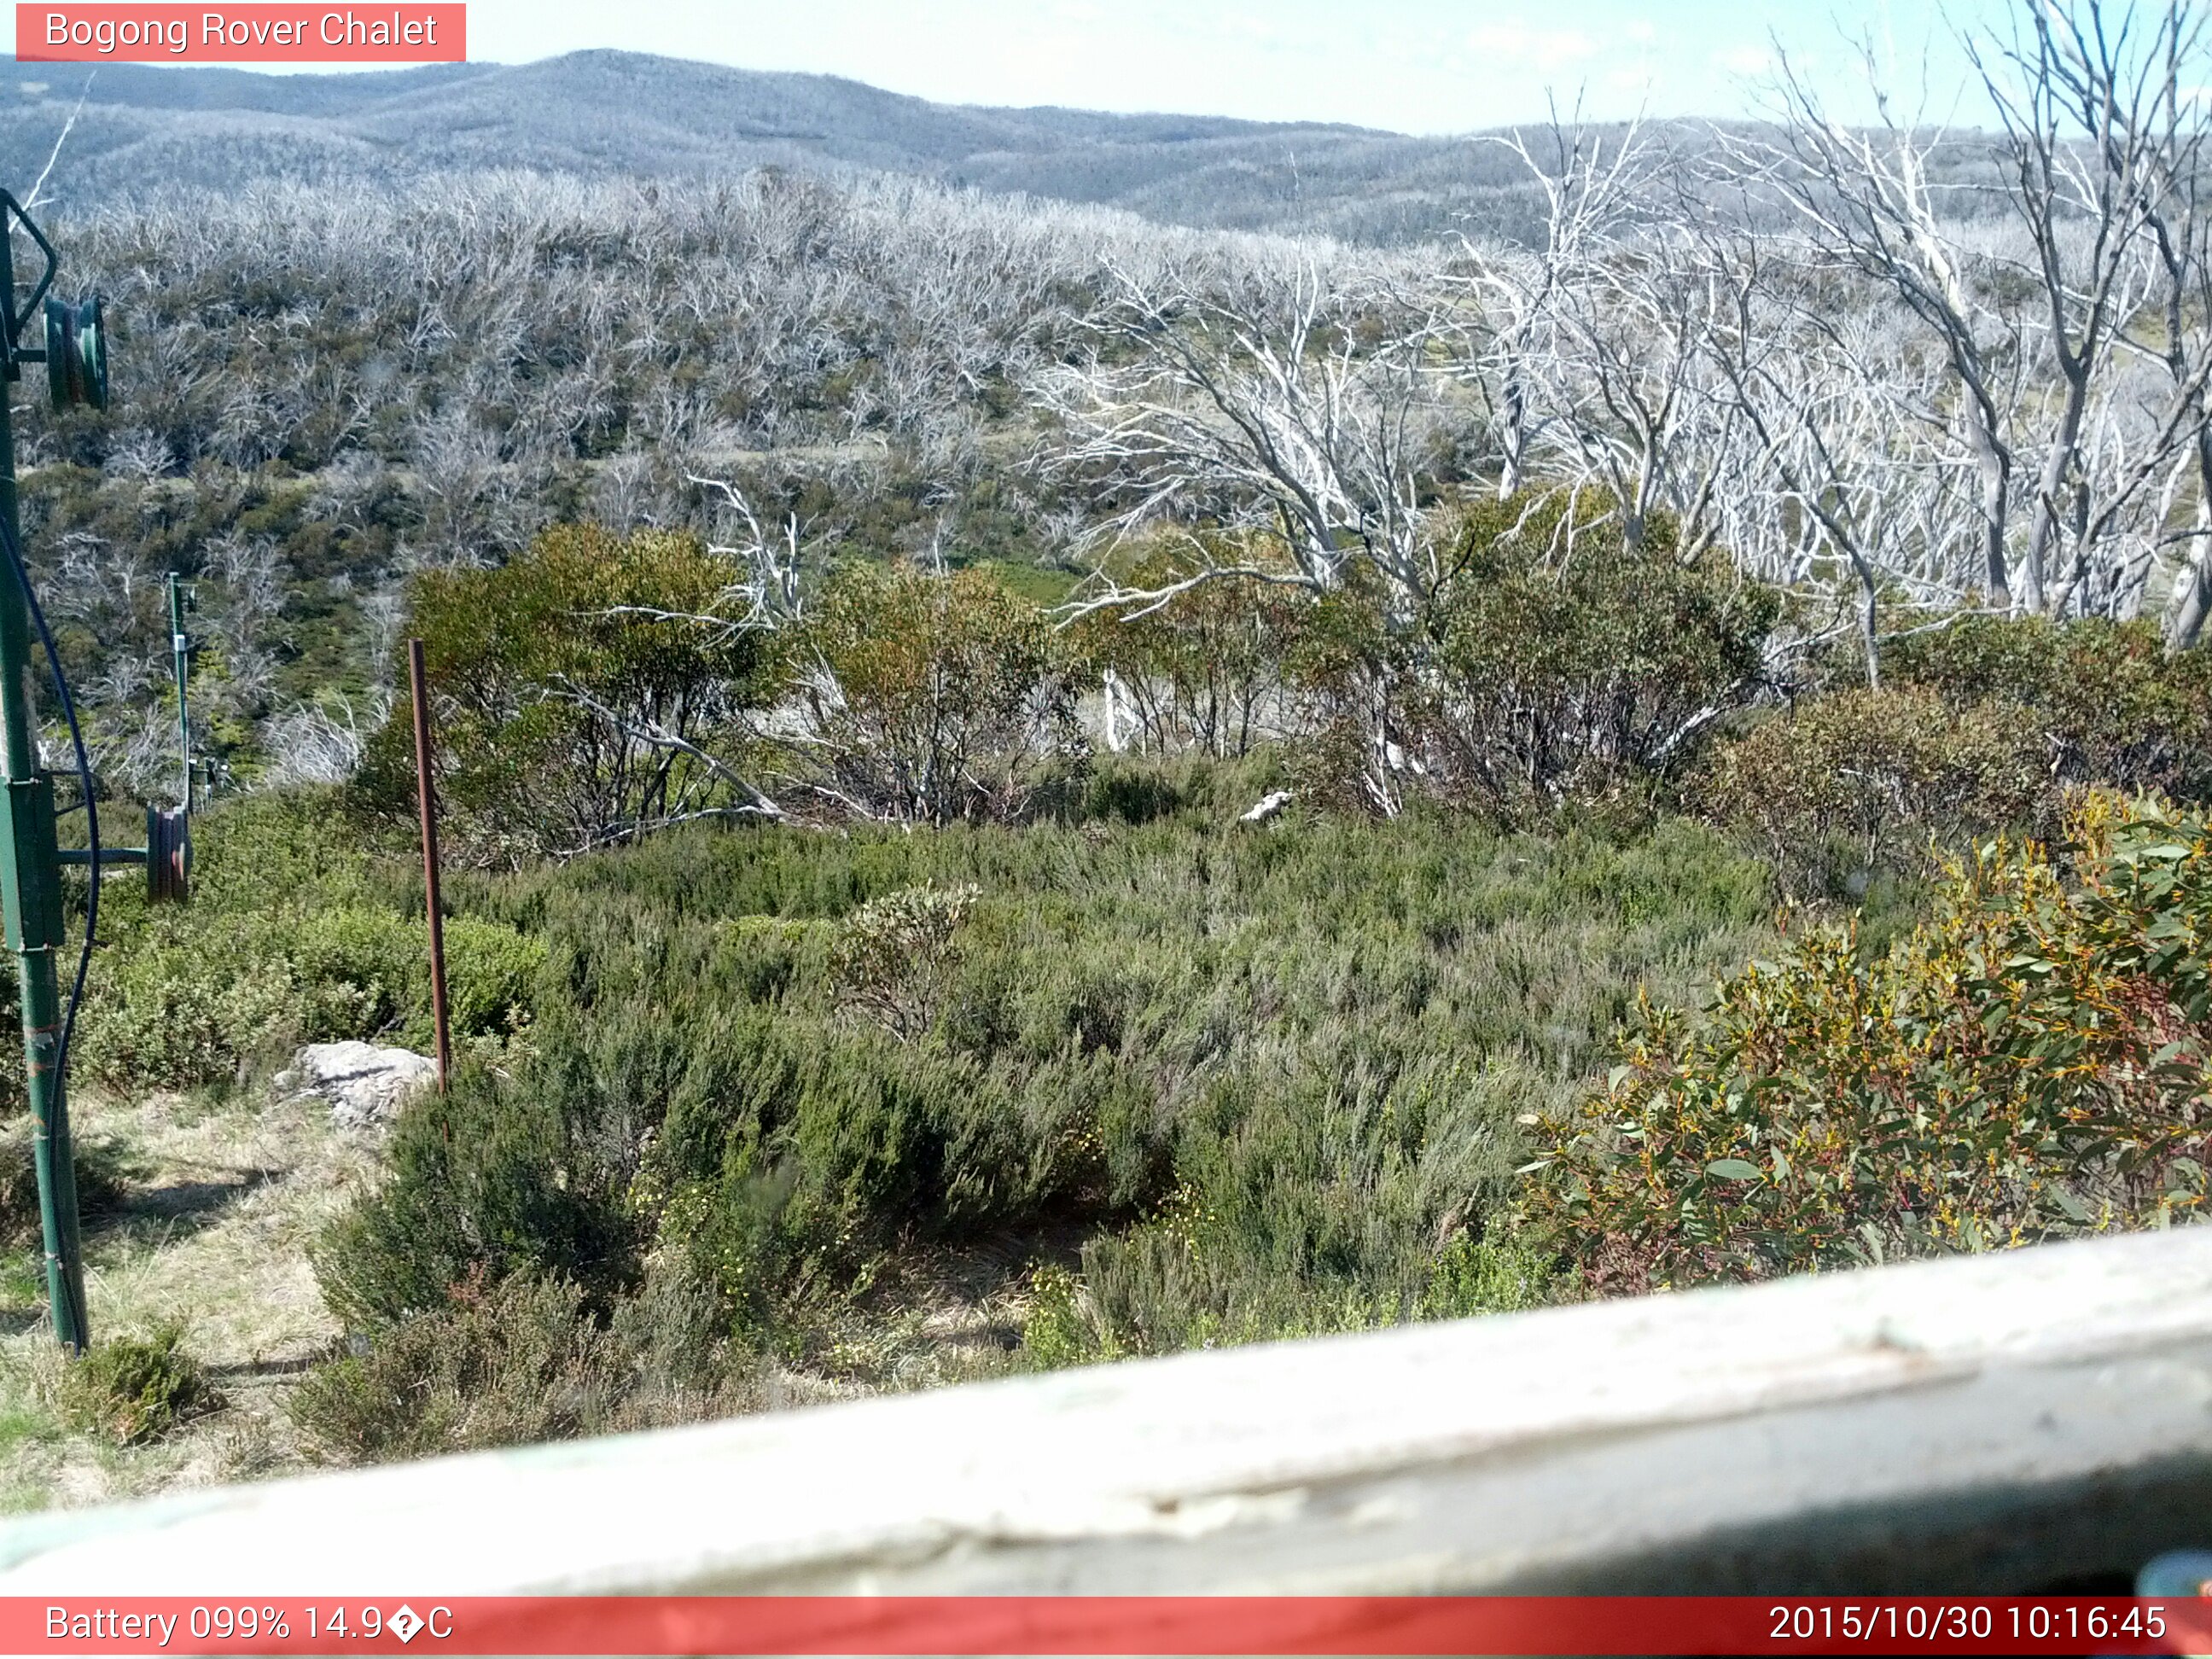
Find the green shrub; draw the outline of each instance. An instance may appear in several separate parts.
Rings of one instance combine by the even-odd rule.
[[[419,945],[410,951],[402,914],[407,877],[378,863],[376,841],[338,816],[330,791],[234,799],[194,817],[195,868],[192,902],[183,907],[149,907],[133,884],[110,880],[102,895],[104,950],[96,960],[77,1036],[79,1072],[119,1090],[179,1089],[236,1079],[301,1038],[374,1036],[428,980]]]
[[[469,916],[447,917],[444,923],[449,1022],[457,1037],[507,1037],[518,1034],[532,1022],[549,955],[545,942],[503,924]],[[421,1048],[428,1042],[427,988],[414,1030],[406,1034]]]
[[[1021,1272],[1021,1239],[1081,1243],[1081,1299],[1100,1323],[1096,1351],[1136,1352],[1508,1305],[1517,1274],[1498,1216],[1527,1153],[1517,1115],[1568,1098],[1603,1059],[1642,980],[1686,995],[1765,939],[1771,891],[1763,870],[1708,830],[1673,819],[1638,837],[1506,836],[1427,811],[1386,823],[1322,817],[1233,829],[1253,769],[1177,763],[1165,769],[1182,805],[1151,823],[900,830],[682,831],[587,861],[468,883],[471,911],[527,929],[548,951],[529,1053],[409,1107],[393,1132],[392,1176],[336,1229],[316,1258],[334,1307],[371,1334],[445,1304],[457,1285],[527,1273],[574,1281],[599,1316],[618,1323],[662,1261],[713,1295],[720,1328],[805,1362],[884,1319],[878,1292],[907,1262],[978,1250]],[[905,1040],[850,1013],[834,962],[871,905],[974,889]]]
[[[2212,660],[2197,652],[2169,655],[2149,623],[1965,617],[1896,639],[1883,655],[1883,690],[1832,684],[1854,665],[1816,663],[1809,696],[1720,750],[1690,793],[1701,809],[1754,836],[1795,895],[1857,899],[1884,873],[1925,874],[1942,851],[1959,852],[2000,830],[2044,837],[2056,829],[2066,788],[2090,784],[2197,800],[2212,791]]]
[[[2060,784],[2100,784],[2131,792],[2154,791],[2185,801],[2212,797],[2212,658],[2199,650],[2168,654],[2155,623],[2090,617],[2059,623],[2046,619],[1970,617],[1896,641],[1884,657],[1885,678],[1894,685],[1925,688],[1960,710],[1992,702],[2021,709],[2038,738],[2038,769]]]
[[[1069,631],[1094,673],[1114,673],[1117,726],[1122,741],[1141,751],[1163,752],[1193,750],[1216,757],[1244,756],[1285,718],[1284,665],[1293,655],[1313,606],[1310,595],[1285,585],[1242,579],[1200,582],[1157,605],[1091,612]],[[1160,590],[1192,580],[1200,567],[1189,550],[1170,548],[1150,550],[1116,575],[1128,589]],[[1288,572],[1287,562],[1255,538],[1208,535],[1204,550],[1218,565]]]
[[[1059,1267],[1040,1268],[1033,1277],[1021,1348],[1027,1364],[1041,1370],[1207,1346],[1370,1328],[1411,1321],[1462,1317],[1532,1309],[1553,1298],[1553,1273],[1537,1253],[1517,1245],[1460,1234],[1439,1253],[1410,1261],[1395,1282],[1290,1276],[1260,1270],[1234,1250],[1212,1249],[1176,1218],[1085,1249],[1080,1274]]]
[[[458,1285],[530,1272],[578,1279],[601,1306],[639,1276],[638,1237],[623,1205],[628,1148],[610,1152],[603,1143],[592,1079],[569,1072],[510,1081],[475,1067],[461,1069],[450,1092],[421,1094],[402,1110],[387,1146],[389,1176],[374,1194],[346,1213],[319,1242],[313,1259],[325,1297],[339,1317],[356,1328],[390,1325],[446,1305]]]
[[[774,1328],[781,1299],[834,1297],[864,1279],[869,1261],[905,1233],[951,1238],[1031,1222],[1054,1200],[1079,1205],[1096,1182],[1097,1140],[1063,1127],[1094,1116],[1109,1083],[1078,1066],[1049,1068],[1028,1079],[937,1043],[913,1048],[874,1028],[754,1010],[716,1029],[713,1054],[674,1092],[630,1195],[638,1212],[654,1219],[661,1252],[693,1262],[741,1324],[759,1333]]]
[[[1720,749],[1693,792],[1706,811],[1753,836],[1792,891],[1802,896],[1861,898],[1878,872],[1928,870],[1937,849],[1956,848],[2001,830],[2031,831],[2051,828],[2057,801],[2033,725],[2015,705],[1983,701],[1958,709],[1929,690],[1856,688],[1808,700]]]
[[[1778,592],[1745,579],[1720,552],[1683,557],[1670,520],[1655,515],[1640,550],[1626,546],[1617,515],[1588,495],[1553,494],[1468,504],[1439,537],[1444,574],[1416,615],[1395,615],[1382,593],[1352,583],[1322,604],[1304,629],[1292,667],[1322,721],[1310,763],[1316,782],[1341,800],[1394,811],[1404,797],[1426,795],[1508,819],[1571,803],[1647,807],[1657,781],[1683,772],[1727,711],[1751,702],[1763,686],[1766,641],[1784,611]]]
[[[180,1088],[242,1077],[252,1063],[297,1042],[376,1038],[427,1049],[432,1038],[427,940],[422,922],[391,909],[343,903],[246,916],[212,915],[161,920],[106,959],[82,1026],[84,1063],[92,1073],[118,1089]],[[457,916],[447,924],[449,1013],[456,1037],[509,1037],[528,1025],[547,957],[546,945],[501,923]]]
[[[302,1040],[317,1042],[368,1037],[389,1029],[427,998],[427,947],[422,927],[393,911],[349,906],[313,911],[299,919],[286,951],[301,1002],[300,1029]]]
[[[1163,757],[1103,755],[1095,758],[1080,797],[1072,804],[1072,817],[1079,823],[1143,824],[1174,820],[1194,827],[1225,824],[1239,817],[1267,793],[1291,781],[1280,750],[1271,746],[1229,764],[1193,753]]]
[[[727,781],[743,764],[747,739],[737,716],[774,690],[773,638],[749,623],[727,566],[693,535],[650,529],[623,538],[595,526],[563,526],[543,532],[525,552],[492,568],[424,571],[412,583],[409,629],[423,639],[429,684],[438,702],[439,756],[448,845],[458,860],[503,866],[532,855],[567,854],[633,836],[667,819],[744,800]],[[410,709],[403,688],[397,708],[368,746],[354,798],[374,819],[403,823],[415,812]]]
[[[69,1368],[59,1388],[64,1416],[80,1430],[107,1437],[121,1444],[137,1444],[160,1438],[183,1422],[219,1408],[224,1401],[199,1364],[183,1347],[181,1328],[169,1324],[146,1338],[118,1338],[98,1343]]]
[[[826,981],[839,928],[824,921],[794,921],[747,915],[732,918],[720,926],[714,970],[743,1002],[776,1003],[804,984]]]
[[[939,576],[918,569],[855,565],[840,571],[823,592],[792,647],[809,730],[787,752],[796,784],[805,797],[866,819],[912,823],[1016,820],[1031,811],[1040,793],[1080,776],[1089,755],[1074,707],[1085,666],[1039,608],[979,570]]]
[[[309,913],[291,931],[288,953],[301,1007],[298,1022],[302,1037],[312,1042],[390,1036],[406,1045],[427,1049],[433,1038],[426,930],[422,921],[389,910],[346,907]],[[458,915],[446,919],[445,931],[449,1024],[455,1037],[508,1036],[528,1024],[547,954],[545,945],[502,924]]]
[[[1333,1087],[1310,1079],[1281,1091],[1222,1088],[1182,1123],[1174,1153],[1179,1186],[1143,1224],[1090,1241],[1081,1253],[1081,1293],[1092,1357],[1153,1352],[1276,1335],[1306,1334],[1535,1305],[1546,1276],[1500,1238],[1480,1235],[1492,1197],[1505,1187],[1518,1145],[1502,1109],[1534,1081],[1517,1067],[1495,1066],[1479,1073],[1407,1056],[1397,1071],[1357,1060]]]
[[[918,1039],[933,1024],[946,995],[959,930],[980,890],[972,884],[945,890],[927,885],[888,895],[860,906],[842,926],[830,964],[841,1000],[861,1010],[904,1042]]]
[[[41,1218],[30,1121],[27,1115],[12,1121],[0,1137],[0,1249],[34,1249],[41,1247]],[[112,1141],[79,1138],[74,1141],[73,1170],[80,1215],[95,1218],[120,1206],[135,1168]]]
[[[595,1324],[583,1291],[577,1285],[524,1274],[494,1283],[470,1280],[445,1304],[376,1332],[361,1353],[325,1363],[303,1377],[287,1401],[289,1413],[325,1457],[343,1462],[375,1462],[659,1426],[726,1412],[737,1405],[716,1369],[713,1340],[696,1322],[653,1334]]]
[[[390,901],[406,886],[413,866],[404,860],[414,845],[410,826],[390,839],[344,817],[343,793],[333,787],[302,787],[223,798],[212,807],[194,811],[194,863],[191,903],[180,908],[147,908],[139,884],[112,879],[103,885],[103,909],[131,921],[204,925],[208,918],[264,915],[292,905],[313,908]],[[379,856],[397,854],[398,881]]]
[[[1082,1280],[1065,1267],[1049,1264],[1035,1269],[1030,1278],[1029,1305],[1023,1328],[1022,1349],[1024,1358],[1037,1369],[1052,1369],[1122,1357],[1111,1333],[1101,1328],[1083,1296]]]
[[[1539,1251],[1524,1244],[1461,1233],[1436,1260],[1413,1310],[1422,1319],[1455,1318],[1530,1310],[1559,1299],[1552,1268]]]
[[[2000,842],[1952,872],[1939,889],[1933,920],[1871,961],[1844,927],[1809,928],[1774,963],[1756,963],[1727,981],[1705,1019],[1650,1007],[1604,1091],[1541,1119],[1543,1152],[1526,1205],[1590,1288],[1620,1291],[1850,1265],[1930,1250],[1989,1249],[2196,1215],[2204,1204],[2204,1080],[2212,1060],[2212,830],[2203,820],[2094,793],[2069,810],[2063,864],[2033,846]]]
[[[283,1036],[299,1008],[295,988],[281,954],[258,954],[235,930],[208,925],[167,929],[104,960],[80,1030],[84,1070],[118,1089],[182,1088],[239,1078],[252,1058]]]

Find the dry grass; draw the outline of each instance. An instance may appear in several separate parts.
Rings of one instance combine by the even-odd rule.
[[[1080,1223],[1065,1222],[1033,1230],[1010,1231],[953,1245],[912,1244],[878,1261],[865,1292],[820,1322],[823,1346],[803,1376],[786,1371],[778,1381],[787,1391],[836,1395],[946,1386],[1004,1375],[1017,1367],[1036,1270],[1042,1263],[1073,1269],[1091,1230]]]
[[[304,1461],[282,1406],[286,1390],[340,1333],[320,1298],[307,1250],[318,1231],[374,1171],[374,1150],[331,1126],[325,1110],[311,1101],[274,1102],[251,1094],[210,1105],[163,1094],[131,1104],[84,1095],[76,1104],[80,1133],[116,1142],[134,1170],[121,1209],[87,1224],[88,1313],[95,1337],[146,1334],[171,1319],[185,1326],[186,1345],[227,1398],[226,1407],[150,1445],[125,1449],[64,1428],[53,1403],[64,1362],[52,1343],[32,1257],[15,1257],[0,1279],[0,1509],[14,1510],[92,1503],[283,1471]]]

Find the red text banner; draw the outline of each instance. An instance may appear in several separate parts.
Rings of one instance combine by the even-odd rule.
[[[15,7],[18,61],[90,62],[124,61],[161,62],[408,63],[465,61],[466,47],[465,6],[459,3],[360,5],[261,3],[219,5],[19,3]]]
[[[1243,1655],[2154,1654],[2212,1652],[2212,1601],[2110,1598],[1311,1597],[444,1597],[428,1593],[402,1597],[0,1598],[0,1651],[10,1654],[897,1655]]]

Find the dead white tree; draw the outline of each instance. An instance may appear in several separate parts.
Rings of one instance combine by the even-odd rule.
[[[1709,546],[1717,526],[1714,500],[1735,448],[1736,404],[1711,396],[1703,382],[1706,338],[1722,319],[1723,297],[1679,224],[1654,214],[1638,234],[1616,239],[1570,271],[1559,294],[1555,374],[1560,415],[1548,428],[1555,470],[1577,485],[1595,482],[1615,504],[1626,547],[1641,551],[1653,513],[1664,509],[1675,518],[1680,550],[1690,556]]]
[[[732,481],[687,474],[688,482],[709,494],[718,504],[727,540],[710,543],[709,551],[732,562],[735,573],[728,597],[737,602],[726,609],[746,626],[776,628],[797,623],[803,611],[802,567],[807,528],[796,513],[789,514],[774,531],[768,529],[744,490]]]
[[[1737,556],[1765,578],[1794,586],[1826,585],[1845,572],[1868,684],[1880,686],[1881,605],[1887,592],[1922,605],[1966,605],[1978,574],[1959,544],[1972,542],[1972,506],[1961,499],[1942,402],[1944,372],[1940,360],[1913,348],[1875,295],[1839,304],[1834,272],[1804,240],[1707,228],[1699,245],[1719,314],[1702,343],[1719,398],[1730,404],[1757,441],[1736,454],[1736,469],[1719,491],[1732,509],[1728,539]]]
[[[2174,386],[2171,408],[2146,423],[2120,422],[2093,407],[2115,368],[2124,332],[2155,293],[2160,269],[2147,234],[2170,149],[2166,125],[2178,117],[2185,62],[2194,54],[2198,23],[2179,3],[2140,12],[2132,3],[2109,18],[2100,1],[2018,7],[2010,37],[1998,43],[1964,31],[1960,40],[1998,119],[2006,199],[2027,242],[2027,255],[2005,263],[2038,294],[2052,395],[2039,399],[2034,446],[2040,454],[2027,504],[2030,524],[2021,568],[2023,607],[2064,615],[2081,596],[2124,516],[2169,468],[2177,447],[2187,447],[2188,379]],[[2099,427],[2106,466],[2094,466],[2087,445],[2092,425]],[[2105,586],[2117,592],[2125,585],[2105,572]]]
[[[2208,46],[2205,15],[2194,5],[2169,4],[2154,21],[2151,39],[2136,54],[2136,71],[2124,79],[2116,72],[2126,58],[2110,44],[2093,11],[2090,31],[2053,27],[2051,73],[2066,87],[2069,104],[2112,114],[2101,167],[2114,173],[2132,165],[2140,170],[2142,228],[2154,270],[2152,298],[2116,334],[2124,353],[2162,369],[2170,399],[2158,426],[2180,455],[2170,462],[2161,452],[2150,471],[2166,462],[2148,512],[2148,556],[2135,561],[2145,568],[2170,545],[2180,546],[2165,621],[2166,644],[2177,651],[2197,645],[2212,607],[2212,410],[2208,410],[2207,380],[2212,367],[2212,217],[2204,196],[2212,115],[2200,90],[2206,78]],[[2193,486],[2194,501],[2181,513],[2179,497]],[[2131,571],[2120,585],[2141,592]]]
[[[1996,303],[1978,278],[1980,257],[1940,204],[1929,161],[1948,140],[1945,128],[1920,119],[1900,120],[1870,40],[1863,40],[1857,54],[1879,117],[1872,127],[1854,127],[1837,117],[1778,43],[1778,68],[1771,89],[1772,137],[1717,132],[1717,144],[1748,189],[1774,192],[1791,208],[1820,254],[1881,285],[1916,320],[1944,357],[1960,438],[1971,452],[1977,477],[1983,588],[1990,604],[2006,607],[2014,599],[2008,537],[2014,458],[2008,428],[2022,356],[2023,325],[2016,310]],[[2031,589],[2019,596],[2027,607],[2040,609],[2042,594]]]
[[[389,716],[392,697],[388,690],[380,686],[371,693],[365,713],[342,692],[329,692],[315,702],[298,704],[262,722],[261,742],[270,764],[261,780],[263,787],[297,784],[327,785],[345,782],[357,769],[370,737]]]
[[[1540,439],[1555,376],[1559,301],[1600,245],[1614,233],[1650,163],[1638,126],[1632,125],[1612,144],[1577,119],[1564,125],[1555,117],[1534,141],[1519,130],[1480,140],[1503,147],[1516,156],[1542,193],[1542,244],[1527,248],[1460,237],[1463,274],[1448,280],[1447,289],[1461,303],[1446,313],[1453,342],[1462,351],[1461,377],[1483,398],[1498,459],[1498,495],[1507,500],[1528,480],[1532,446]]]
[[[1367,560],[1408,609],[1441,575],[1425,535],[1423,492],[1447,439],[1429,349],[1435,318],[1401,287],[1331,264],[1310,252],[1208,272],[1176,265],[1148,278],[1116,265],[1106,270],[1107,299],[1090,321],[1091,349],[1078,361],[1039,377],[1038,397],[1060,425],[1060,441],[1048,460],[1059,472],[1121,491],[1129,502],[1113,521],[1121,532],[1163,516],[1265,530],[1286,555],[1286,565],[1220,563],[1207,545],[1193,538],[1196,573],[1170,586],[1133,592],[1109,581],[1076,608],[1139,610],[1206,580],[1235,578],[1333,590],[1353,560]]]

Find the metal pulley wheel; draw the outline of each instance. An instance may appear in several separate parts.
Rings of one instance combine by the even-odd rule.
[[[75,306],[56,298],[46,299],[45,309],[50,398],[56,410],[80,404],[103,410],[108,402],[108,371],[102,301],[95,295]]]
[[[182,902],[187,898],[191,854],[187,812],[149,807],[147,811],[147,872],[149,901],[155,902]]]

